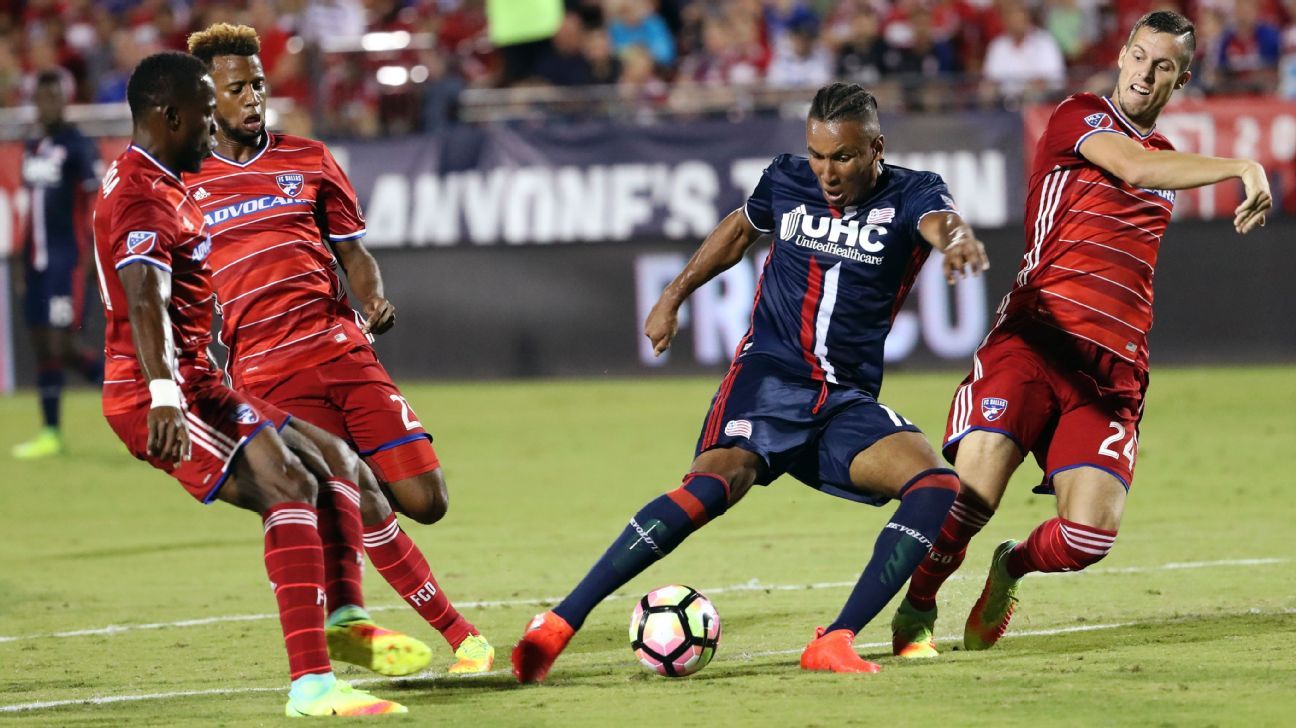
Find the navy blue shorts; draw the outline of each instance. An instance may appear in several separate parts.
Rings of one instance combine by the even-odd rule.
[[[83,297],[75,290],[76,266],[52,265],[43,271],[27,270],[25,278],[24,314],[28,327],[76,328],[80,323],[79,299]]]
[[[856,455],[882,438],[900,432],[920,432],[919,428],[863,391],[847,386],[820,382],[788,375],[766,356],[750,355],[735,360],[714,398],[697,445],[695,456],[712,449],[736,447],[750,451],[762,458],[766,467],[755,483],[766,486],[786,472],[807,485],[828,494],[871,505],[882,505],[890,499],[858,489],[851,482],[849,468]]]

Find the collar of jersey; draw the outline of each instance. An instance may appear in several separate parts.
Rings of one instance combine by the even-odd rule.
[[[230,165],[242,168],[246,168],[256,162],[269,148],[269,133],[264,131],[263,136],[264,141],[259,151],[250,159],[246,162],[240,163],[222,156],[217,153],[213,150],[211,155],[216,159]]]
[[[1155,131],[1155,125],[1145,134],[1138,131],[1137,127],[1132,124],[1112,102],[1108,97],[1104,96],[1101,98],[1109,107],[1115,116],[1132,132],[1142,140],[1149,138]]]
[[[177,174],[165,166],[141,147],[132,143],[128,148],[137,152],[143,156],[167,174],[178,181],[182,178]]]

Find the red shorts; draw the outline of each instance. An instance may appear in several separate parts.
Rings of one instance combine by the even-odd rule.
[[[108,423],[133,456],[175,477],[193,497],[204,503],[212,502],[229,475],[235,458],[248,441],[265,427],[271,426],[282,429],[290,419],[288,415],[274,406],[231,390],[214,377],[196,385],[184,384],[182,388],[186,409],[186,421],[191,444],[191,458],[178,464],[152,457],[147,452],[149,407],[107,416]]]
[[[1095,467],[1114,475],[1128,488],[1132,483],[1147,377],[1145,372],[1096,345],[1053,329],[1024,328],[1014,331],[994,331],[974,356],[974,369],[957,390],[951,408],[943,446],[944,456],[953,464],[960,439],[975,429],[996,432],[1010,437],[1024,454],[1033,452],[1045,476],[1040,492],[1051,492],[1053,477],[1059,472],[1080,467]]]
[[[391,483],[432,471],[440,467],[430,436],[370,348],[359,347],[338,358],[309,368],[288,372],[281,377],[244,384],[243,390],[347,441],[364,457],[380,480]]]

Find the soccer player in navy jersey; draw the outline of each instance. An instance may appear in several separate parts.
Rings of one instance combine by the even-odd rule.
[[[513,673],[522,682],[540,682],[597,603],[678,546],[686,537],[739,501],[754,484],[767,485],[786,472],[824,493],[875,506],[897,498],[900,505],[877,537],[872,556],[836,621],[818,631],[801,656],[802,669],[841,672],[877,672],[880,668],[854,653],[854,635],[886,605],[925,557],[960,488],[957,475],[944,466],[917,427],[877,399],[882,379],[883,347],[895,315],[932,247],[943,252],[948,282],[988,268],[984,248],[961,217],[941,177],[884,163],[884,144],[873,96],[856,84],[833,83],[817,92],[806,121],[808,157],[782,155],[772,162],[744,207],[729,214],[708,236],[681,274],[668,286],[646,320],[645,332],[659,355],[668,348],[678,329],[678,309],[693,291],[738,262],[763,233],[773,237],[753,307],[752,322],[713,401],[698,442],[692,466],[681,486],[644,506],[575,589],[553,609],[534,618],[512,653]]]
[[[38,75],[34,95],[39,132],[24,144],[22,178],[30,196],[31,208],[24,234],[24,311],[37,361],[37,378],[43,426],[36,437],[13,448],[14,458],[31,459],[56,455],[64,451],[60,425],[61,396],[67,367],[75,369],[92,383],[102,382],[103,360],[98,352],[80,342],[76,335],[82,316],[88,256],[81,254],[88,243],[94,194],[99,185],[100,165],[95,144],[65,119],[66,94],[60,74],[49,70]]]

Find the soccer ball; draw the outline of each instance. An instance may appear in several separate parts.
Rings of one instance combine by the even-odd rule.
[[[650,671],[669,677],[683,677],[698,672],[710,662],[716,651],[721,633],[721,622],[715,607],[705,596],[688,586],[670,585],[648,592],[636,605],[631,616],[629,631],[631,646],[642,665]]]

